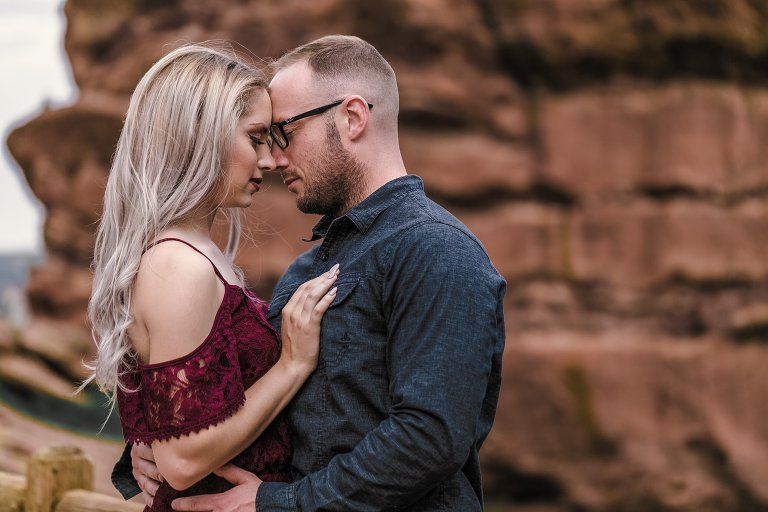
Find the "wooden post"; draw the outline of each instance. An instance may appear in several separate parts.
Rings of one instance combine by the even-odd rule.
[[[24,503],[26,491],[26,480],[23,476],[0,472],[0,512],[24,512]]]
[[[113,497],[82,490],[71,490],[64,494],[56,507],[55,512],[142,512],[145,506],[135,503],[130,503],[118,498]]]
[[[69,446],[60,446],[41,449],[35,453],[28,463],[27,470],[27,488],[25,512],[52,512],[55,506],[65,492],[74,489],[93,490],[93,465],[89,458],[78,448]]]

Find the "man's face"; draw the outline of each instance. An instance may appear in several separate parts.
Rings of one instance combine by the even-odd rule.
[[[339,215],[359,201],[364,177],[361,164],[344,148],[334,122],[335,107],[325,113],[299,120],[284,127],[290,143],[286,149],[281,149],[275,143],[272,150],[276,166],[289,190],[296,195],[298,208],[305,213]],[[273,122],[278,122],[341,98],[330,98],[313,90],[312,73],[306,63],[298,63],[277,72],[270,85],[270,93],[273,109]]]

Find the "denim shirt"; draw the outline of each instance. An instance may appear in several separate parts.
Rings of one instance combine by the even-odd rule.
[[[340,218],[323,217],[314,229],[311,241],[324,240],[297,258],[276,286],[267,318],[279,332],[283,307],[299,285],[340,263],[337,294],[322,321],[318,366],[286,409],[294,440],[293,483],[262,483],[257,494],[257,512],[288,511],[382,511],[387,510],[471,512],[483,510],[478,452],[491,427],[497,406],[504,341],[503,298],[506,284],[492,265],[482,245],[460,221],[425,196],[421,179],[411,174],[387,183]],[[126,467],[117,474],[130,475],[130,459]]]
[[[275,289],[268,317],[279,331],[281,309],[299,285],[340,263],[337,295],[322,321],[318,367],[286,409],[294,440],[293,484],[262,483],[257,496],[257,512],[286,511],[376,511],[389,510],[469,512],[483,510],[478,450],[491,427],[497,404],[504,337],[503,302],[505,282],[493,267],[482,245],[461,222],[425,196],[421,179],[412,175],[392,180],[340,218],[324,217],[313,230],[313,240],[324,240],[294,261]]]

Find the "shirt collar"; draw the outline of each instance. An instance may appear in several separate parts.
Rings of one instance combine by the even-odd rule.
[[[360,233],[365,234],[379,215],[385,210],[412,191],[423,191],[423,183],[420,177],[415,175],[407,175],[395,179],[387,183],[375,191],[369,196],[342,216],[337,219],[330,215],[324,215],[312,230],[312,238],[303,240],[308,242],[315,241],[324,237],[333,222],[345,217],[353,223]]]

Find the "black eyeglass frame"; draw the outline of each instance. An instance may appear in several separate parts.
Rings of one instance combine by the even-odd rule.
[[[318,107],[297,115],[291,117],[285,120],[272,124],[269,129],[269,135],[271,139],[276,145],[282,149],[286,149],[290,143],[287,135],[284,130],[284,126],[299,120],[321,114],[332,108],[341,104],[346,98],[344,99],[340,99],[326,105]],[[369,109],[373,108],[373,104],[367,103]],[[282,145],[281,140],[285,140],[285,145]],[[278,129],[280,135],[276,135]]]

